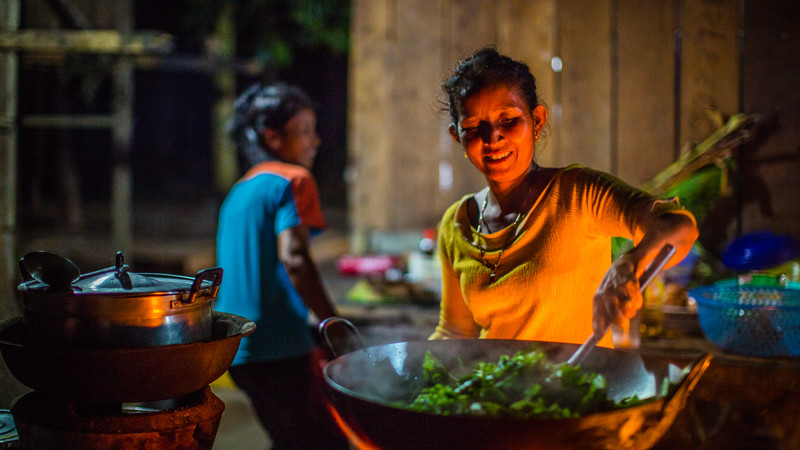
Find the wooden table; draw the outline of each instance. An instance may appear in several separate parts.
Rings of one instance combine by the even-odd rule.
[[[800,449],[800,358],[759,358],[735,355],[718,349],[700,335],[679,337],[643,339],[639,352],[644,355],[667,358],[689,362],[703,353],[713,353],[711,364],[688,399],[685,409],[679,414],[673,425],[656,447],[660,449],[694,448],[703,449]]]

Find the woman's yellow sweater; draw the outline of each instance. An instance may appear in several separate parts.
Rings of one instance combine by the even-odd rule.
[[[557,169],[525,217],[518,224],[488,235],[479,234],[471,225],[467,213],[467,203],[474,195],[467,195],[447,209],[440,224],[438,239],[443,281],[440,320],[431,338],[491,338],[536,340],[582,344],[592,333],[592,304],[594,294],[611,263],[611,237],[624,237],[639,242],[644,231],[637,227],[638,218],[656,208],[692,216],[689,212],[679,208],[677,201],[664,202],[628,185],[616,177],[577,165]],[[486,261],[494,265],[502,248],[506,246],[496,271],[497,282],[489,284],[491,270],[481,260],[479,245],[484,248]],[[601,346],[612,347],[611,332],[600,341]]]

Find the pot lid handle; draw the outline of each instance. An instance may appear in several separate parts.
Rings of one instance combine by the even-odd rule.
[[[213,299],[217,295],[222,279],[223,269],[220,267],[216,267],[203,270],[197,273],[187,299],[181,301],[184,303],[192,303],[195,299],[201,287],[204,280],[212,280],[211,291],[211,296]]]
[[[118,251],[116,254],[115,264],[116,272],[116,276],[119,277],[129,269],[129,266],[124,263],[124,255],[122,251]]]
[[[124,255],[122,251],[118,251],[116,254],[115,269],[116,269],[114,275],[119,280],[121,284],[124,289],[129,290],[133,288],[133,284],[130,275],[128,274],[129,266],[124,263]]]

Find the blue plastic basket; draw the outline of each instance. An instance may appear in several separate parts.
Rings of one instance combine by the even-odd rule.
[[[732,353],[761,357],[800,356],[800,289],[792,287],[738,284],[737,280],[726,281],[690,290],[689,295],[697,303],[698,321],[705,336],[716,346]]]

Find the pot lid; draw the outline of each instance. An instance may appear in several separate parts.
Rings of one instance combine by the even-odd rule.
[[[188,277],[164,274],[134,273],[127,270],[128,266],[126,264],[121,271],[114,268],[105,269],[102,273],[88,274],[92,276],[83,276],[71,285],[74,291],[87,293],[89,292],[108,293],[170,291],[188,290],[192,284],[192,279]],[[204,284],[210,285],[210,281]]]
[[[194,278],[180,275],[130,272],[128,265],[124,263],[124,256],[122,252],[117,252],[115,266],[82,275],[75,281],[64,286],[49,285],[32,277],[26,273],[24,265],[20,264],[21,270],[26,281],[19,285],[19,291],[29,291],[46,292],[50,293],[120,295],[185,292],[190,290],[190,297],[196,295],[198,291],[211,289],[214,297],[221,281],[222,275],[222,268],[214,268],[201,271]]]

